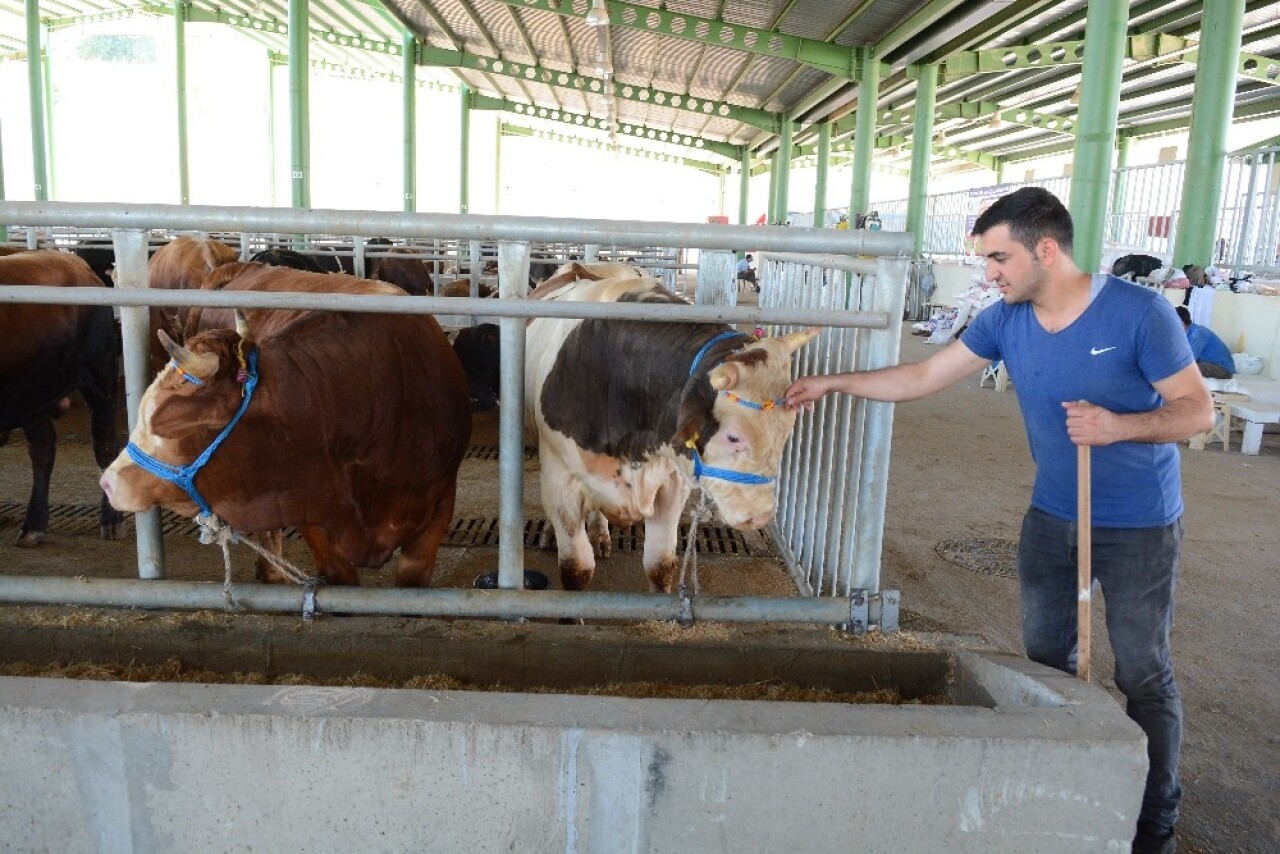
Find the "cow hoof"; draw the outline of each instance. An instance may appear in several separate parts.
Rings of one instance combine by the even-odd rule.
[[[121,540],[125,538],[126,534],[125,526],[123,522],[100,525],[100,537],[105,540]]]
[[[611,538],[606,535],[592,542],[593,552],[594,556],[598,559],[609,559],[612,554],[613,546]]]
[[[49,538],[46,532],[42,531],[30,531],[21,533],[15,544],[21,548],[35,548],[47,542]]]

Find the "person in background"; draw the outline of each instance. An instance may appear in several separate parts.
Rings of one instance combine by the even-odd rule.
[[[850,226],[847,214],[841,214],[838,221],[835,226],[835,229],[840,230],[848,230]]]
[[[1178,441],[1211,428],[1214,414],[1210,397],[1171,305],[1160,294],[1106,275],[1083,272],[1073,258],[1073,222],[1064,205],[1044,188],[1027,187],[1000,198],[978,218],[973,229],[985,258],[985,278],[997,283],[1003,298],[974,317],[963,337],[924,361],[864,372],[800,377],[785,394],[787,408],[807,406],[830,391],[884,401],[910,401],[933,394],[1001,359],[1016,387],[1036,471],[1030,508],[1024,516],[1017,556],[1024,645],[1031,660],[1071,673],[1077,672],[1077,446],[1092,447],[1092,568],[1106,598],[1107,629],[1116,663],[1115,683],[1126,698],[1126,713],[1146,732],[1149,769],[1132,847],[1133,852],[1174,852],[1174,830],[1182,794],[1178,771],[1182,729],[1182,702],[1174,676],[1170,642],[1182,531]]]
[[[1176,306],[1176,313],[1182,322],[1197,366],[1202,376],[1217,379],[1230,379],[1234,376],[1235,364],[1230,350],[1220,337],[1207,327],[1192,322],[1189,309],[1185,306]]]
[[[752,265],[753,257],[749,252],[744,257],[737,262],[736,275],[736,279],[740,282],[745,282],[751,285],[756,292],[761,291],[758,282],[756,272]]]

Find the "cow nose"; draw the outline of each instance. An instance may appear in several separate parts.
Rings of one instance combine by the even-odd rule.
[[[752,518],[751,521],[751,526],[754,528],[763,528],[774,518],[774,514],[771,512],[769,513],[760,515]]]

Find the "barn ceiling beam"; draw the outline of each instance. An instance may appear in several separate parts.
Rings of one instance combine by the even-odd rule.
[[[972,121],[986,120],[993,128],[1005,124],[1010,124],[1075,136],[1075,118],[1020,108],[1005,108],[993,102],[981,101],[966,101],[938,106],[934,113],[935,120],[965,119]],[[877,115],[877,123],[881,125],[913,124],[915,110],[882,110]],[[833,126],[833,133],[853,131],[853,118],[849,116],[842,119]]]
[[[611,26],[624,27],[697,42],[705,45],[791,60],[846,79],[855,79],[856,67],[854,52],[849,48],[830,43],[774,31],[668,11],[663,9],[611,0],[604,0]],[[578,12],[573,5],[559,0],[496,0],[519,9],[544,11],[560,15],[585,19],[591,7],[585,3]]]
[[[996,156],[982,152],[969,151],[954,145],[932,144],[931,149],[934,156],[946,159],[967,161],[995,171],[1000,161]],[[912,137],[904,134],[876,136],[876,148],[886,147],[903,149],[912,147]],[[1068,149],[1072,143],[1067,143]],[[851,142],[846,143],[852,147]]]
[[[682,157],[655,151],[622,145],[612,145],[604,140],[585,138],[553,131],[547,131],[501,122],[500,131],[503,136],[547,139],[551,141],[600,150],[605,150],[643,159],[673,163],[706,172],[718,176],[726,175],[732,170],[728,167],[711,162]]]
[[[398,84],[403,83],[403,77],[400,73],[359,66],[347,65],[326,60],[311,58],[308,63],[310,68],[331,76],[364,80],[373,80]],[[460,87],[440,81],[415,79],[416,88],[457,94]],[[288,53],[269,49],[267,58],[272,65],[283,66],[288,65]]]
[[[741,122],[769,132],[778,132],[782,118],[776,113],[693,97],[684,94],[577,74],[570,71],[557,70],[534,64],[520,63],[421,44],[418,48],[418,64],[435,67],[458,68],[562,88],[568,88],[584,93],[606,96],[611,86],[613,96],[622,100],[691,112],[709,117]]]
[[[598,130],[605,132],[612,130],[625,135],[660,143],[675,145],[716,153],[736,161],[741,159],[742,148],[725,143],[702,139],[690,134],[652,128],[628,122],[619,122],[615,128],[610,129],[608,120],[588,115],[534,105],[473,93],[470,97],[470,106],[474,109],[505,111],[531,118],[572,125],[580,128]]]

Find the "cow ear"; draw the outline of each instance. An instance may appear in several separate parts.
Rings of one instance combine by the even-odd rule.
[[[806,330],[781,336],[777,339],[789,353],[793,353],[817,336],[822,330],[818,327],[811,327]]]
[[[678,450],[690,442],[696,442],[703,428],[705,420],[704,410],[698,403],[695,395],[686,395],[681,404],[677,429],[672,441]]]
[[[182,371],[201,380],[209,380],[216,374],[219,364],[219,359],[216,353],[207,353],[195,354],[175,342],[163,329],[158,329],[157,334],[162,345]]]
[[[735,362],[726,362],[717,366],[710,371],[708,377],[711,386],[718,391],[723,391],[731,389],[738,385],[740,378],[740,365]]]

